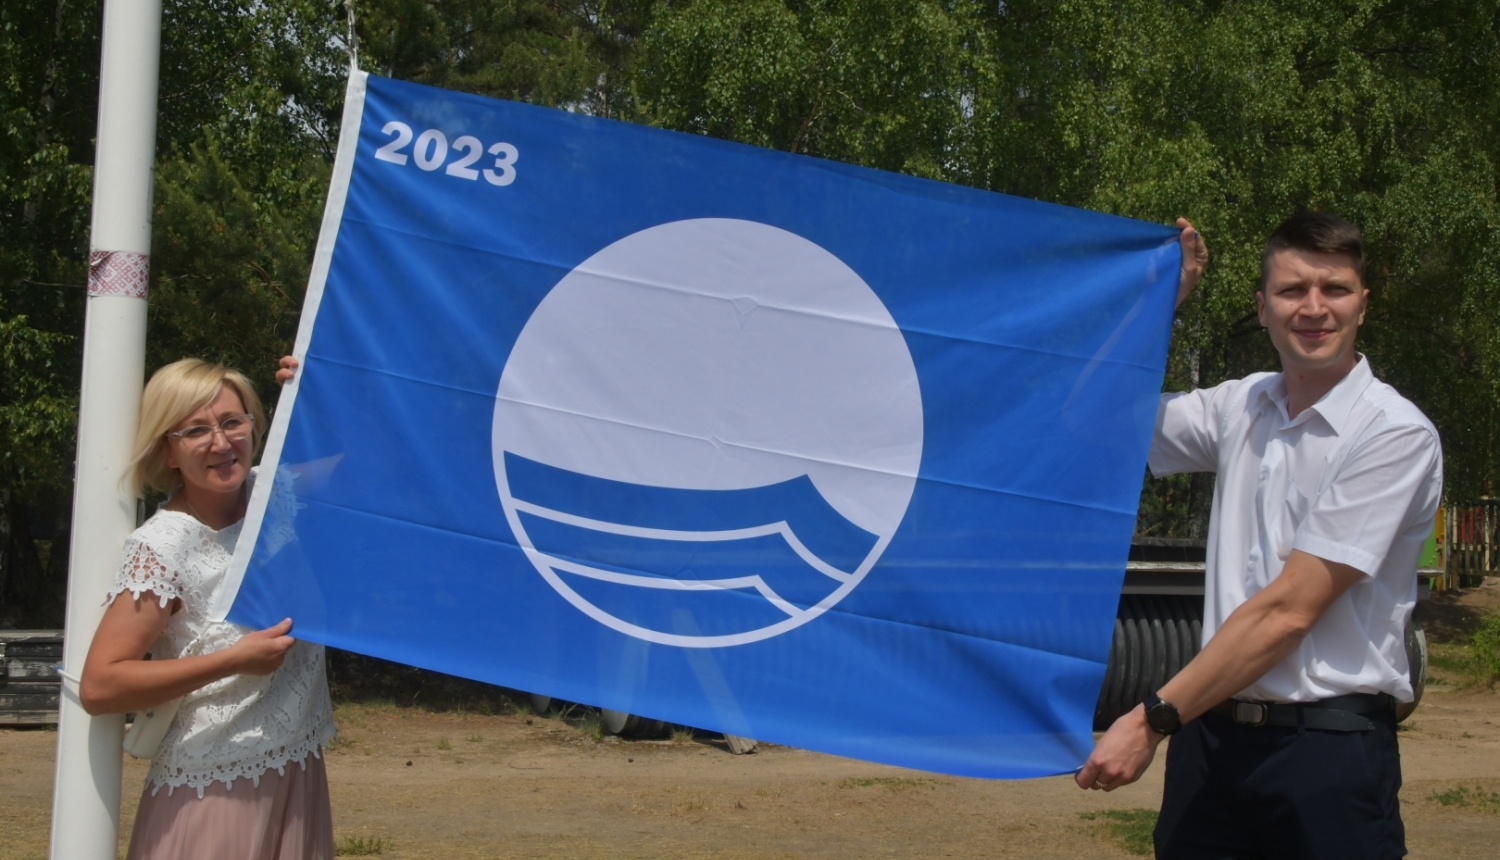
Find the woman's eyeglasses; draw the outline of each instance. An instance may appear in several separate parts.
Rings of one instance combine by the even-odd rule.
[[[167,436],[181,440],[192,451],[208,448],[212,443],[215,431],[221,432],[231,445],[243,441],[251,436],[255,420],[251,414],[241,414],[228,417],[214,424],[193,425],[178,431],[166,433]]]

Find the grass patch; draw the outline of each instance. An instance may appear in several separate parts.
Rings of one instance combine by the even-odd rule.
[[[475,734],[471,734],[466,738],[466,742],[471,743],[480,743],[484,741],[481,735]]]
[[[1154,852],[1153,833],[1158,817],[1158,810],[1136,808],[1132,809],[1119,809],[1080,813],[1080,819],[1097,823],[1099,829],[1112,841],[1129,853],[1142,856],[1150,855]]]
[[[680,726],[672,727],[670,739],[673,743],[689,743],[695,741],[695,734],[692,728]]]
[[[451,742],[445,738],[437,741],[436,748],[441,751],[448,751],[452,749]]]
[[[1429,643],[1429,682],[1435,682],[1435,670],[1441,671],[1444,683],[1460,686],[1471,686],[1482,682],[1482,669],[1474,659],[1469,643]]]
[[[935,788],[937,784],[935,780],[924,778],[890,777],[852,777],[841,780],[838,784],[838,788],[845,789],[872,787],[881,787],[891,791],[897,791],[924,787]]]
[[[1427,799],[1448,807],[1469,808],[1492,813],[1500,813],[1500,793],[1486,790],[1479,786],[1471,788],[1460,785],[1445,791],[1433,791]]]
[[[1493,612],[1479,619],[1478,627],[1472,635],[1450,643],[1429,643],[1429,683],[1455,683],[1461,686],[1492,686],[1500,681],[1500,612]],[[1433,670],[1441,671],[1444,675],[1438,676]]]
[[[336,723],[342,726],[350,726],[362,729],[368,728],[365,716],[369,709],[367,707],[353,706],[341,703],[334,706],[334,711]]]
[[[382,854],[386,844],[384,839],[377,837],[366,837],[346,836],[337,840],[335,847],[335,856],[373,856]]]
[[[1484,617],[1469,644],[1469,655],[1481,682],[1492,685],[1500,680],[1500,612],[1494,612]]]
[[[605,731],[600,712],[591,708],[578,718],[575,725],[576,730],[596,742],[602,742],[605,736]]]

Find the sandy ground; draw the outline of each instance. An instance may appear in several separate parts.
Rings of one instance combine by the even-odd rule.
[[[627,741],[598,735],[587,722],[514,713],[504,715],[383,705],[341,704],[337,709],[340,737],[328,754],[337,835],[346,849],[377,846],[381,858],[589,858],[1014,857],[1130,857],[1105,828],[1080,816],[1099,810],[1157,808],[1161,790],[1161,758],[1139,783],[1109,794],[1079,791],[1068,777],[1009,782],[951,778],[765,745],[752,755],[733,756],[711,735],[665,741]],[[1438,685],[1428,687],[1427,697],[1400,731],[1405,782],[1401,802],[1412,858],[1494,858],[1500,850],[1500,692]],[[0,860],[39,860],[46,857],[56,734],[49,729],[0,730]],[[1500,578],[1482,588],[1435,596],[1420,608],[1433,639],[1455,641],[1471,633],[1479,615],[1500,606]],[[146,765],[126,759],[122,846],[127,838]],[[425,684],[388,665],[379,674],[386,681]],[[351,689],[347,668],[335,688]]]
[[[379,842],[381,858],[534,858],[1055,857],[1129,857],[1098,825],[1081,819],[1079,814],[1099,809],[1155,807],[1161,791],[1159,760],[1140,783],[1109,794],[1079,791],[1068,778],[997,782],[935,776],[772,746],[746,756],[732,756],[718,740],[632,741],[604,738],[555,717],[439,713],[389,706],[344,705],[339,708],[340,739],[328,754],[338,836]],[[1494,857],[1500,841],[1500,804],[1442,805],[1434,796],[1457,788],[1500,792],[1500,696],[1491,691],[1433,690],[1401,733],[1405,785],[1402,800],[1412,857]],[[0,738],[0,857],[4,860],[46,857],[55,731],[2,730]],[[126,835],[145,766],[127,759]]]

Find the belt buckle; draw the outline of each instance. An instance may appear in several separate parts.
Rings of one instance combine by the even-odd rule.
[[[1233,705],[1233,718],[1235,722],[1254,727],[1262,727],[1267,724],[1269,716],[1269,707],[1263,703],[1236,701]]]

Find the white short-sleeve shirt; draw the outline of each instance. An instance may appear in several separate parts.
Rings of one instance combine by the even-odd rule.
[[[1423,544],[1431,533],[1441,496],[1443,460],[1437,431],[1421,411],[1374,375],[1362,356],[1354,369],[1314,405],[1289,419],[1282,374],[1264,372],[1212,388],[1162,396],[1149,464],[1155,476],[1186,472],[1217,472],[1208,544],[1203,641],[1207,642],[1231,613],[1278,576],[1292,549],[1356,568],[1366,576],[1338,598],[1291,654],[1239,694],[1242,698],[1286,702],[1309,701],[1352,693],[1390,693],[1403,702],[1413,700],[1403,634],[1416,600],[1416,569]]]

